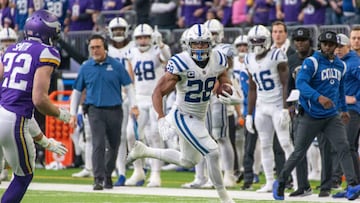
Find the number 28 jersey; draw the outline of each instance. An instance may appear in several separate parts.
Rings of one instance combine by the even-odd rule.
[[[192,115],[204,120],[206,113],[211,96],[211,92],[213,89],[218,76],[226,70],[227,66],[227,60],[225,56],[218,51],[212,51],[210,54],[210,58],[205,68],[200,68],[193,60],[187,52],[182,52],[173,56],[169,61],[167,65],[167,70],[168,72],[179,76],[179,80],[176,85],[176,99],[175,104],[180,111],[180,112]]]
[[[26,40],[8,47],[2,58],[2,62],[4,66],[4,78],[2,84],[2,90],[0,104],[4,108],[21,116],[28,118],[32,117],[34,106],[32,100],[32,93],[34,76],[37,68],[47,65],[51,66],[55,68],[59,66],[60,62],[60,54],[56,49],[36,41],[28,41]]]
[[[253,52],[246,55],[244,60],[246,69],[248,70],[252,77],[252,80],[256,83],[257,89],[257,103],[273,103],[282,102],[283,95],[282,86],[280,82],[280,77],[278,71],[278,64],[283,62],[287,62],[287,58],[285,54],[279,49],[271,49],[266,55],[266,56],[259,60],[256,60],[256,56]]]

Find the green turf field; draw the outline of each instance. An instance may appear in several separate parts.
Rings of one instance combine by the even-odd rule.
[[[217,198],[182,197],[155,196],[137,195],[96,193],[91,191],[91,186],[93,182],[92,178],[72,178],[71,174],[79,171],[82,169],[68,169],[55,171],[51,170],[37,169],[34,177],[33,182],[50,183],[85,184],[89,185],[89,192],[63,192],[41,191],[29,190],[26,194],[23,200],[24,203],[63,203],[82,202],[86,203],[101,202],[105,203],[120,202],[140,202],[144,203],[149,202],[157,202],[161,203],[166,202],[182,203],[219,202]],[[193,180],[194,174],[193,172],[162,171],[161,175],[163,187],[172,188],[180,188],[182,184]],[[264,177],[260,176],[261,182],[257,184],[254,184],[254,191],[259,188],[260,188],[264,181]],[[267,201],[239,200],[237,198],[236,202],[276,202],[271,200]],[[236,186],[228,190],[240,190],[241,183]],[[315,188],[319,184],[318,180],[317,182],[312,182],[312,188]],[[126,177],[129,177],[132,172],[130,169]],[[1,194],[4,192],[3,188],[0,192]],[[314,194],[319,191],[314,190]],[[116,181],[116,177],[112,180]],[[253,195],[256,195],[255,191]]]

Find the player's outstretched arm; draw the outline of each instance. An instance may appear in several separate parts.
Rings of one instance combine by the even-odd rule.
[[[165,114],[163,110],[163,96],[164,96],[168,94],[175,89],[176,83],[177,83],[179,79],[177,75],[166,72],[160,79],[157,84],[152,95],[152,99],[154,108],[156,112],[157,112],[159,117],[157,118],[161,118],[165,116]]]
[[[29,131],[34,141],[44,148],[55,153],[59,155],[64,155],[67,153],[68,149],[60,142],[59,142],[52,138],[49,139],[44,135],[34,117],[29,120]]]

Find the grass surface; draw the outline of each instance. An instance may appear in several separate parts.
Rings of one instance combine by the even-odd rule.
[[[93,193],[95,192],[90,191],[88,193],[76,192],[78,193],[70,192],[62,192],[38,191],[28,190],[22,202],[27,203],[65,203],[63,202],[70,203],[74,202],[78,203],[82,202],[87,203],[100,202],[104,203],[121,202],[139,202],[143,203],[150,202],[156,202],[161,203],[166,202],[187,203],[208,202],[210,203],[215,202],[219,202],[218,199],[212,198],[186,197],[174,197],[156,196],[134,195]],[[36,169],[33,182],[50,183],[85,184],[92,185],[93,181],[93,178],[72,178],[71,174],[79,171],[82,169],[68,169],[55,171],[53,170]],[[174,188],[180,188],[182,184],[193,180],[194,176],[193,172],[162,171],[161,175],[163,187]],[[254,184],[253,189],[254,191],[259,188],[264,184],[264,177],[260,175],[260,183]],[[277,202],[275,201],[266,201],[262,200],[257,201],[249,200],[236,200],[236,202]],[[229,190],[240,190],[241,183],[233,188],[229,188]],[[313,190],[320,183],[317,181],[312,183]],[[126,176],[130,177],[132,170],[128,170]],[[1,196],[4,190],[0,190]],[[315,189],[313,193],[319,193]],[[116,182],[116,177],[112,179]]]

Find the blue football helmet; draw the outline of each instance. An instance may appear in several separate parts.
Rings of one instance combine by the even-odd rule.
[[[56,16],[48,11],[43,9],[42,9],[33,13],[26,21],[24,27],[24,31],[25,39],[40,39],[42,43],[49,45],[53,45],[54,41],[58,39],[60,35],[61,27],[61,25]]]

